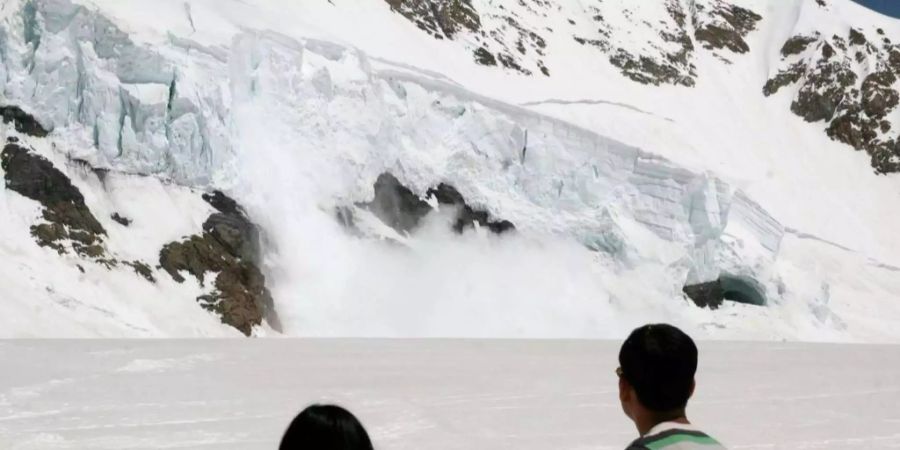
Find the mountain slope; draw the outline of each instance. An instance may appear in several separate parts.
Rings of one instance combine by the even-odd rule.
[[[24,135],[11,117],[6,132],[62,168],[75,160],[133,183],[159,183],[159,192],[195,205],[183,211],[135,188],[133,204],[154,205],[154,212],[130,212],[146,227],[168,231],[152,238],[123,229],[119,253],[148,263],[157,286],[138,288],[135,295],[148,301],[159,295],[178,299],[178,307],[209,319],[207,326],[165,330],[156,325],[168,320],[148,304],[140,307],[154,328],[121,334],[214,334],[229,331],[215,317],[248,333],[264,334],[280,324],[291,335],[491,336],[616,336],[645,320],[669,320],[711,337],[879,340],[898,338],[889,321],[900,316],[896,300],[900,212],[891,206],[900,193],[897,175],[874,175],[891,171],[891,130],[868,134],[873,118],[893,124],[895,86],[883,72],[893,70],[888,44],[872,49],[869,64],[841,55],[841,70],[853,72],[853,84],[827,74],[817,54],[824,45],[795,37],[870,32],[900,37],[897,24],[849,2],[674,0],[650,4],[617,1],[429,2],[225,2],[209,0],[150,2],[15,0],[1,6],[0,73],[4,105],[19,107],[50,132],[46,137]],[[30,250],[10,261],[54,260],[53,270],[27,269],[35,284],[29,295],[57,305],[63,295],[95,307],[94,291],[113,304],[122,294],[103,280],[129,271],[55,255],[28,234],[36,216],[32,205],[10,208],[3,239]],[[260,247],[258,256],[240,253],[207,224],[216,213],[196,191],[230,192],[254,224],[228,226]],[[117,195],[115,189],[94,181],[79,188],[105,230],[118,230],[101,200]],[[683,288],[699,303],[741,298],[767,304],[763,307],[727,302],[717,311],[696,307],[681,293]],[[262,272],[216,264],[208,247],[256,265]],[[62,286],[56,277],[87,265],[96,289],[88,291],[83,278]],[[119,311],[88,318],[114,330],[133,306],[128,302]],[[841,104],[827,115],[809,116],[800,105],[828,103]],[[167,264],[162,248],[189,248],[182,264]],[[847,141],[860,134],[871,159],[828,137]],[[8,186],[3,193],[6,205],[30,205]],[[496,236],[486,231],[503,220],[517,231]],[[399,184],[385,192],[377,186],[390,173]],[[270,290],[278,318],[264,316]],[[780,89],[763,89],[780,76]]]

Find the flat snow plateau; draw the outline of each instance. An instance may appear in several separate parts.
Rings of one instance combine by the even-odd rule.
[[[0,447],[14,449],[106,449],[169,448],[272,449],[295,412],[310,402],[333,401],[349,406],[365,422],[379,450],[422,449],[622,449],[635,433],[618,408],[615,372],[618,343],[610,341],[384,340],[284,340],[126,341],[7,341],[0,344],[0,358],[9,365],[0,373]],[[690,408],[694,421],[733,449],[801,449],[900,448],[900,346],[875,346],[701,342],[701,363],[697,395]]]

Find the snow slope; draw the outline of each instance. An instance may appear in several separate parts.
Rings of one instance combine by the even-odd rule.
[[[808,124],[787,109],[790,92],[764,98],[761,88],[776,69],[784,41],[811,22],[825,34],[852,26],[879,27],[900,39],[899,25],[845,0],[831,1],[827,20],[812,21],[808,1],[733,1],[762,15],[744,54],[698,48],[690,54],[695,86],[645,85],[628,80],[598,49],[579,44],[572,37],[590,32],[591,9],[568,0],[546,10],[507,4],[523,30],[544,30],[545,49],[527,51],[521,60],[537,74],[545,64],[550,77],[479,66],[472,61],[473,36],[435,40],[381,2],[193,1],[126,2],[95,0],[8,1],[0,9],[3,101],[21,104],[54,130],[47,141],[29,140],[43,154],[78,158],[116,173],[112,187],[81,184],[98,216],[125,207],[144,224],[115,244],[119,252],[152,261],[162,244],[193,232],[209,212],[190,187],[230,190],[264,231],[266,273],[286,334],[314,336],[403,336],[584,337],[619,336],[646,320],[667,320],[712,338],[896,341],[900,336],[890,324],[900,317],[898,269],[900,210],[891,207],[900,194],[897,176],[874,176],[866,158],[825,137],[821,124]],[[230,332],[194,304],[201,286],[147,285],[132,275],[93,267],[84,275],[71,274],[74,263],[34,247],[26,229],[36,210],[13,192],[4,192],[8,216],[2,236],[14,263],[1,274],[17,287],[26,272],[34,281],[3,308],[22,318],[6,335],[203,335]],[[451,183],[472,203],[516,224],[517,235],[498,238],[482,232],[452,235],[437,214],[401,247],[349,235],[333,218],[334,208],[372,199],[375,178],[388,170],[419,195],[441,182]],[[692,306],[681,295],[683,285],[713,280],[721,273],[753,278],[771,300],[766,308],[732,304],[714,312]],[[630,13],[606,14],[616,48],[637,52],[676,52],[648,26],[667,12],[643,6]],[[478,2],[484,27],[518,36],[490,2]],[[65,297],[89,312],[72,315],[56,306],[48,319],[33,311],[29,297],[54,305]],[[172,322],[152,299],[172,298],[180,318]],[[595,6],[613,13],[625,6],[613,2]]]
[[[259,341],[211,340],[121,341],[19,341],[0,344],[0,358],[17,361],[16,370],[0,372],[0,445],[11,450],[206,448],[246,450],[275,448],[287,424],[300,409],[313,402],[339,402],[360,417],[378,449],[492,450],[497,449],[621,449],[638,434],[623,414],[617,398],[615,374],[617,343],[600,341],[335,341],[282,339]],[[899,445],[897,403],[900,399],[900,350],[895,346],[865,346],[719,342],[701,343],[698,391],[688,410],[694,423],[733,449],[887,449]]]

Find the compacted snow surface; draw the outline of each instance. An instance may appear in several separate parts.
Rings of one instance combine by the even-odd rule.
[[[282,431],[301,407],[313,402],[339,402],[354,411],[367,426],[378,450],[622,449],[636,434],[619,409],[616,376],[618,342],[608,341],[301,340],[99,341],[25,341],[0,343],[0,358],[6,366],[0,373],[0,447],[14,449],[275,449]],[[702,342],[697,394],[689,410],[694,421],[733,449],[863,449],[900,448],[900,347],[808,344]]]

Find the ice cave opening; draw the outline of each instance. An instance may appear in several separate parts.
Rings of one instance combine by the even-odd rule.
[[[723,293],[723,300],[758,306],[766,306],[767,300],[762,287],[757,281],[749,277],[743,276],[737,276],[729,274],[722,274],[719,278]]]
[[[758,306],[766,306],[768,302],[765,294],[765,290],[759,282],[748,276],[723,273],[716,280],[703,283],[686,285],[683,291],[697,306],[717,309],[726,301]]]

